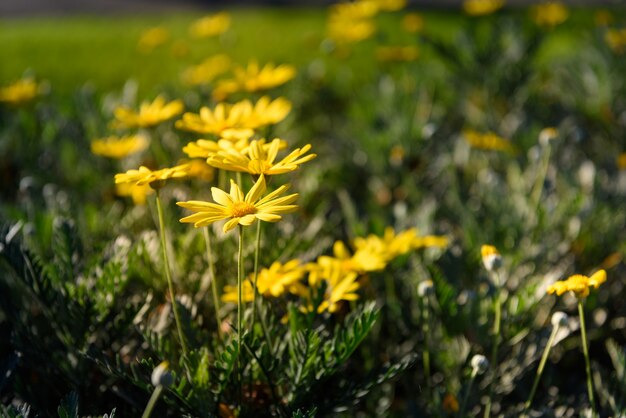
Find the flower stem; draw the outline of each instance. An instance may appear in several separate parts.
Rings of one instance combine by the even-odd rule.
[[[593,390],[593,386],[590,366],[590,362],[588,350],[588,344],[587,340],[583,306],[581,301],[579,298],[578,303],[578,309],[580,318],[581,332],[582,343],[585,362],[588,395],[592,410],[592,416],[597,417],[595,406]]]
[[[501,297],[500,285],[499,280],[496,282],[497,288],[494,300],[494,315],[493,342],[490,362],[491,372],[491,377],[489,385],[489,394],[484,413],[484,418],[488,418],[490,414],[493,394],[494,382],[497,375],[497,360],[498,348],[500,340],[501,314]]]
[[[254,326],[255,320],[255,313],[257,309],[257,300],[258,290],[257,286],[258,272],[259,258],[261,238],[261,227],[262,223],[258,219],[257,224],[256,239],[254,261],[253,289],[253,300],[252,321],[251,328],[255,327]],[[259,311],[259,317],[261,314]]]
[[[545,347],[536,374],[531,391],[527,400],[524,407],[523,416],[526,416],[526,414],[531,405],[533,399],[546,363],[553,344],[560,326],[557,323],[553,328],[546,346]]]
[[[159,385],[155,387],[155,388],[142,415],[142,418],[149,418],[163,390],[163,386]]]
[[[221,321],[220,312],[220,306],[217,287],[217,279],[215,274],[211,240],[210,236],[210,232],[207,226],[206,228],[202,228],[206,247],[207,254],[207,258],[209,269],[209,274],[211,282],[213,300],[215,309],[217,330],[218,338],[222,341]]]
[[[240,399],[242,392],[242,378],[243,376],[241,368],[241,359],[242,337],[242,287],[244,274],[243,269],[243,242],[244,234],[242,225],[239,225],[239,235],[238,258],[238,278],[237,282],[238,294],[237,326],[238,349],[237,358],[237,368],[239,371],[240,376],[239,383],[239,387]]]
[[[477,374],[477,370],[473,370],[468,384],[466,392],[464,395],[457,417],[459,418],[463,418],[465,411],[466,406],[472,387],[474,381]]]
[[[430,361],[429,342],[430,338],[429,323],[429,303],[428,296],[426,295],[422,298],[423,304],[423,332],[425,340],[424,343],[423,361],[424,373],[425,374],[428,393],[429,398],[431,385],[430,380]]]
[[[168,285],[174,316],[183,353],[186,357],[188,351],[185,339],[183,334],[181,322],[175,297],[173,284],[171,274],[169,259],[166,244],[165,225],[163,212],[160,195],[160,191],[157,187],[156,192],[157,209],[159,221],[159,226],[161,245],[163,255],[165,275]]]

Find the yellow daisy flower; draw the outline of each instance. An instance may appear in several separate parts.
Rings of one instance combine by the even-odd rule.
[[[345,272],[352,271],[360,274],[373,271],[379,271],[384,269],[387,264],[387,259],[383,242],[379,240],[367,240],[366,245],[359,247],[352,255],[344,243],[337,240],[333,246],[333,251],[334,257],[322,256],[318,258],[318,264],[328,268],[332,267],[336,260],[340,261],[340,265]]]
[[[328,37],[338,43],[355,43],[360,42],[369,38],[376,32],[376,24],[370,20],[362,20],[348,21],[333,19],[328,23]]]
[[[622,29],[611,29],[607,30],[605,36],[605,40],[607,44],[612,51],[616,53],[623,53],[626,49],[626,28]]]
[[[545,3],[536,5],[531,8],[531,17],[536,24],[543,27],[552,28],[566,21],[569,16],[569,12],[567,8],[563,3],[556,1],[550,1]]]
[[[189,143],[183,148],[183,152],[191,158],[201,158],[208,159],[218,152],[234,149],[240,152],[242,152],[249,147],[249,143],[248,139],[242,139],[234,141],[227,139],[221,139],[217,141],[202,139]]]
[[[504,6],[505,2],[504,0],[465,0],[463,3],[463,8],[465,12],[469,15],[474,16],[481,16],[491,14],[498,10]]]
[[[117,196],[124,197],[131,197],[135,205],[145,205],[147,197],[147,195],[154,193],[154,190],[150,186],[146,184],[142,185],[138,185],[130,183],[123,183],[119,184],[115,184],[116,188],[115,192]]]
[[[230,28],[231,22],[231,17],[229,13],[225,12],[221,12],[216,14],[207,16],[199,19],[192,23],[189,29],[189,32],[192,37],[199,38],[206,38],[219,35],[225,32]]]
[[[41,88],[33,78],[24,78],[4,87],[0,88],[0,102],[4,102],[14,106],[24,104],[33,100],[40,92]]]
[[[280,161],[275,162],[279,150],[284,143],[281,139],[276,138],[266,146],[264,139],[252,141],[246,152],[240,152],[233,148],[226,151],[219,151],[208,159],[208,163],[214,167],[230,171],[245,172],[254,175],[276,175],[285,173],[296,170],[300,165],[315,158],[316,154],[305,155],[312,147],[308,144],[301,148],[296,149]]]
[[[495,246],[489,245],[481,245],[481,255],[483,263],[487,271],[491,271],[501,266],[502,258],[499,252]]]
[[[265,126],[275,124],[284,120],[291,110],[292,106],[291,102],[283,97],[279,97],[273,100],[268,96],[263,96],[254,104],[252,114],[248,124],[256,129]]]
[[[405,0],[365,0],[373,2],[377,5],[378,9],[382,11],[397,11],[402,9],[406,7],[407,1]]]
[[[215,169],[211,166],[207,164],[205,160],[201,159],[194,159],[188,162],[189,166],[188,172],[188,176],[191,177],[198,178],[205,181],[212,181],[215,176]]]
[[[246,92],[253,92],[271,89],[281,85],[294,78],[296,73],[295,67],[286,64],[275,66],[272,62],[260,67],[257,61],[251,61],[247,67],[238,66],[233,69],[233,78],[222,80],[218,82],[213,92],[213,96],[218,100],[222,99],[233,93],[241,91]]]
[[[118,184],[127,183],[134,184],[139,186],[148,184],[153,188],[159,185],[154,182],[163,181],[172,178],[182,178],[187,176],[190,167],[189,164],[184,164],[169,168],[164,168],[159,170],[153,171],[143,165],[138,169],[133,169],[129,170],[125,173],[120,173],[115,175],[115,183]]]
[[[288,185],[283,185],[276,190],[263,197],[262,196],[266,189],[265,177],[261,175],[257,181],[245,196],[237,184],[231,180],[230,194],[216,187],[211,188],[212,195],[215,203],[200,201],[177,202],[178,205],[196,212],[192,215],[182,218],[179,222],[188,223],[193,223],[196,228],[205,226],[220,220],[228,219],[223,228],[225,233],[239,225],[249,226],[258,219],[267,222],[276,222],[282,219],[281,214],[292,212],[296,210],[299,206],[291,204],[297,199],[298,194],[292,194],[282,197],[278,197],[288,189]]]
[[[317,312],[321,313],[325,311],[332,313],[338,310],[342,301],[350,301],[357,300],[359,297],[356,292],[360,286],[358,282],[358,273],[354,271],[345,271],[340,263],[334,262],[320,264],[318,258],[318,264],[308,265],[311,270],[309,274],[309,286],[317,286],[323,280],[326,284],[326,290],[324,294],[324,299],[318,307]],[[307,309],[312,310],[311,305]]]
[[[621,170],[626,170],[626,152],[619,154],[616,159],[617,167]]]
[[[375,16],[379,11],[379,5],[374,1],[360,1],[356,2],[345,2],[332,5],[329,9],[330,12],[329,17],[330,20],[342,21],[344,22],[370,18]]]
[[[251,137],[254,132],[250,125],[250,121],[253,111],[252,103],[248,100],[244,100],[234,104],[220,103],[212,110],[207,107],[201,107],[199,114],[189,113],[184,113],[182,119],[177,121],[175,125],[177,128],[202,134],[212,134],[223,137],[242,139]]]
[[[589,290],[591,287],[598,288],[601,284],[605,282],[607,278],[605,269],[599,270],[590,277],[578,274],[570,276],[566,281],[558,281],[551,285],[547,289],[547,293],[551,294],[555,293],[560,296],[568,291],[572,291],[576,296],[578,298],[583,298],[589,295]]]
[[[141,104],[138,112],[123,106],[116,108],[114,112],[116,120],[112,122],[113,127],[118,128],[147,128],[155,126],[180,114],[183,110],[183,102],[180,100],[176,100],[166,103],[162,96],[158,96],[153,102],[144,102]]]
[[[230,68],[231,62],[230,58],[227,55],[219,54],[212,57],[208,58],[198,65],[191,67],[184,71],[181,77],[184,83],[188,85],[201,85],[210,83],[220,75],[226,72]]]
[[[122,137],[112,136],[91,141],[91,151],[93,154],[116,159],[121,159],[127,156],[144,150],[148,147],[149,143],[146,137],[142,135],[131,135]]]
[[[170,35],[169,31],[165,27],[158,26],[145,30],[140,36],[137,47],[140,52],[145,53],[149,53],[155,48],[166,43],[169,39]]]
[[[476,131],[469,129],[463,130],[463,135],[466,141],[474,148],[488,150],[503,151],[512,153],[514,152],[514,148],[510,142],[492,132],[482,134]]]
[[[402,22],[402,26],[405,31],[409,33],[418,33],[422,31],[424,26],[424,19],[421,14],[415,13],[408,13],[403,17]]]

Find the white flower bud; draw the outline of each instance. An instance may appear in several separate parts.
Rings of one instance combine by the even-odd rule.
[[[489,245],[483,245],[481,248],[481,252],[482,260],[486,270],[490,272],[501,267],[502,263],[502,258],[496,247]]]
[[[153,371],[151,376],[151,380],[152,384],[156,387],[158,386],[167,387],[171,386],[174,382],[174,378],[171,372],[169,372],[169,363],[166,361],[161,362]]]
[[[551,318],[551,322],[552,326],[556,327],[558,326],[560,327],[569,325],[568,324],[568,316],[565,312],[558,311],[553,314]]]
[[[478,355],[473,356],[470,363],[474,373],[478,374],[482,374],[483,373],[487,370],[489,366],[489,362],[486,358],[485,356],[476,354]]]
[[[420,297],[424,297],[433,293],[433,284],[432,280],[424,280],[419,283],[417,288],[418,294]]]

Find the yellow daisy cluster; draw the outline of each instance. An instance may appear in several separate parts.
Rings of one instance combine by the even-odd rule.
[[[21,105],[32,101],[41,91],[41,87],[33,78],[24,78],[4,87],[0,88],[0,103],[3,102],[15,106]]]
[[[118,184],[126,183],[133,184],[138,186],[149,185],[153,188],[159,187],[159,182],[169,179],[176,178],[185,178],[188,174],[189,166],[188,164],[184,164],[178,166],[156,170],[152,170],[142,165],[139,169],[133,169],[129,170],[124,173],[115,174],[115,183]]]
[[[589,277],[578,274],[570,276],[567,280],[562,281],[558,281],[551,285],[547,289],[547,293],[550,294],[556,293],[558,297],[569,291],[573,292],[577,298],[585,298],[590,294],[590,287],[597,288],[607,280],[606,270],[601,269]]]
[[[563,3],[556,1],[550,1],[545,3],[536,5],[531,8],[531,17],[537,25],[548,28],[552,28],[566,21],[569,16],[569,12],[567,8]]]
[[[491,14],[498,10],[504,6],[505,2],[504,0],[465,0],[463,3],[463,9],[466,14],[473,16],[482,16]]]
[[[487,150],[502,151],[512,153],[514,152],[514,147],[509,141],[499,136],[492,132],[482,133],[469,129],[465,129],[463,132],[464,139],[474,148]]]
[[[276,66],[272,62],[261,67],[258,62],[253,60],[246,67],[240,66],[234,66],[232,77],[218,81],[213,91],[213,97],[217,100],[222,100],[234,93],[239,92],[254,92],[272,89],[281,85],[294,78],[296,74],[295,66],[284,64]]]
[[[189,29],[190,35],[195,38],[207,38],[217,36],[227,31],[231,25],[231,17],[229,13],[225,12],[221,12],[213,15],[209,15],[199,19],[192,23]]]
[[[153,102],[144,101],[140,106],[139,110],[135,111],[122,105],[114,110],[115,118],[111,125],[115,128],[124,128],[128,129],[137,128],[148,128],[153,127],[178,115],[183,112],[183,102],[180,100],[175,100],[167,103],[163,96],[157,96]]]

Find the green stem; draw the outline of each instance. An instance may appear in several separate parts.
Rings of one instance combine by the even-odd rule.
[[[159,385],[158,387],[157,385],[151,396],[142,415],[142,418],[149,418],[163,390],[163,386]]]
[[[497,374],[497,360],[498,348],[500,340],[501,314],[501,304],[500,297],[501,293],[499,279],[496,284],[497,288],[494,300],[494,311],[495,319],[494,317],[493,340],[490,363],[491,371],[491,377],[489,385],[489,394],[484,413],[484,418],[488,418],[490,415],[494,384]]]
[[[209,274],[211,282],[213,300],[215,309],[217,330],[218,338],[222,340],[221,322],[220,311],[220,306],[217,287],[217,279],[215,274],[212,250],[212,245],[209,230],[207,226],[206,228],[202,228],[206,247],[207,254],[207,258],[209,269]]]
[[[581,301],[579,298],[578,303],[578,309],[580,318],[581,332],[583,351],[585,359],[585,363],[587,382],[587,387],[589,399],[591,405],[592,411],[592,416],[597,417],[594,399],[592,379],[591,372],[589,355],[588,350],[588,344],[587,340],[583,306]]]
[[[261,238],[261,226],[262,224],[260,220],[257,220],[256,242],[255,247],[254,264],[253,287],[253,300],[252,321],[251,328],[254,329],[255,317],[255,313],[257,309],[257,300],[258,290],[257,286],[258,272],[259,258]]]
[[[527,412],[530,407],[540,380],[542,374],[550,352],[560,326],[558,324],[553,327],[550,336],[541,358],[536,374],[531,391],[527,400],[524,407],[523,416],[526,416]]]
[[[239,224],[239,236],[238,259],[238,281],[237,279],[238,294],[237,327],[238,344],[237,363],[237,368],[239,371],[240,376],[239,381],[239,387],[240,399],[242,392],[242,380],[241,359],[242,337],[242,289],[244,273],[243,270],[243,241],[244,235],[243,230],[243,226]]]
[[[459,418],[463,418],[465,413],[465,410],[466,406],[473,383],[477,374],[477,370],[473,370],[467,388],[466,392],[464,395],[457,417]]]
[[[188,351],[185,339],[183,334],[181,322],[175,297],[173,284],[172,280],[166,240],[165,227],[163,211],[160,196],[160,191],[158,187],[156,190],[156,195],[157,209],[159,221],[159,225],[161,244],[164,262],[164,266],[165,274],[168,285],[174,316],[183,353],[186,357]]]
[[[425,344],[423,356],[423,364],[427,387],[428,392],[430,392],[431,385],[430,380],[430,365],[429,338],[430,334],[429,329],[429,309],[428,296],[424,294],[423,301],[423,322],[424,344]],[[428,395],[430,398],[430,393]]]

